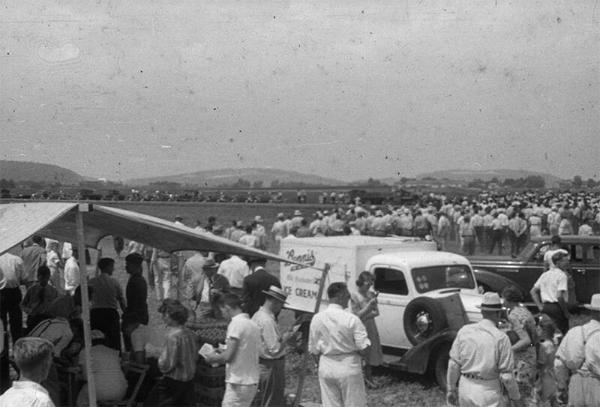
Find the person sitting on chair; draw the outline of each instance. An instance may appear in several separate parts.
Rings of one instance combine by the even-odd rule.
[[[93,375],[96,389],[96,395],[97,401],[118,401],[123,399],[126,393],[128,384],[121,368],[121,362],[118,350],[105,346],[105,336],[100,330],[92,330],[91,334],[92,340],[92,348],[90,349]],[[88,396],[88,388],[87,383],[82,388],[77,398],[77,407],[89,405]],[[86,374],[86,361],[83,349],[79,356],[79,363],[82,368],[82,373]]]

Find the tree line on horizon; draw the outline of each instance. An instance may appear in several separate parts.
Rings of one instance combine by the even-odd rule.
[[[16,182],[12,179],[0,178],[0,189],[8,191],[21,188],[38,190],[64,188],[111,189],[119,189],[132,187],[129,185],[115,182],[89,181],[81,181],[76,185],[66,185],[59,182],[23,181]],[[544,177],[536,175],[532,175],[521,178],[506,178],[502,180],[495,177],[487,181],[476,179],[467,183],[467,187],[486,189],[494,185],[498,187],[513,188],[542,189],[546,187]],[[324,186],[321,184],[315,184],[298,181],[281,181],[277,180],[271,181],[268,188],[263,180],[257,180],[252,182],[242,178],[230,183],[222,183],[209,188],[213,189],[224,188],[247,189],[259,189],[264,188],[281,189],[315,187]],[[157,181],[146,185],[150,189],[176,191],[203,188],[203,185],[188,185],[175,182]],[[567,183],[575,189],[600,187],[600,182],[590,178],[584,181],[581,176],[577,175]],[[390,186],[387,184],[372,177],[367,180],[346,185],[350,187],[365,187],[369,188]],[[421,179],[425,181],[450,181],[450,180],[429,177]],[[400,181],[400,185],[410,181],[418,181],[418,179],[402,177]]]

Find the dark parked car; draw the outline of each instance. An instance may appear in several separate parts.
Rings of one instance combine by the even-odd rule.
[[[531,241],[516,258],[507,257],[473,256],[469,258],[471,262],[478,284],[486,291],[494,291],[499,292],[508,285],[514,285],[520,288],[525,296],[527,302],[532,302],[529,292],[540,275],[544,270],[543,258],[551,243],[551,236],[542,236]],[[570,252],[571,259],[570,264],[572,277],[575,283],[576,298],[579,303],[589,303],[592,295],[600,292],[600,236],[589,236],[568,235],[561,236],[563,248]]]

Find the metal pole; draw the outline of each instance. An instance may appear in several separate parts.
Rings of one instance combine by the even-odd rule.
[[[79,204],[76,216],[76,228],[78,244],[78,255],[80,274],[81,300],[82,302],[82,315],[84,335],[84,354],[86,362],[86,375],[88,387],[89,407],[97,407],[96,398],[96,391],[93,373],[92,372],[91,345],[90,309],[88,292],[87,269],[85,251],[84,228],[82,212],[88,212],[89,208],[87,204]]]
[[[294,400],[293,407],[298,407],[301,399],[308,364],[309,364],[311,357],[310,353],[308,351],[308,340],[304,345],[304,357],[302,360],[301,367],[295,399]],[[321,271],[322,271],[319,287],[318,294],[315,305],[314,314],[318,312],[321,304],[323,295],[325,282],[327,274],[330,268],[330,264],[326,263],[324,267]]]

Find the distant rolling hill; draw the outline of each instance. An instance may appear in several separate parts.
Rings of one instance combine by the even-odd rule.
[[[55,165],[23,161],[16,161],[0,160],[0,177],[9,180],[11,179],[16,182],[33,181],[48,183],[59,183],[65,185],[74,185],[82,181],[86,179],[75,172],[59,166]]]
[[[209,170],[180,174],[156,177],[141,178],[128,180],[126,184],[143,186],[155,182],[176,182],[182,184],[193,185],[203,187],[213,187],[224,184],[232,184],[241,179],[251,182],[263,181],[263,187],[270,187],[273,181],[286,182],[300,182],[315,185],[344,185],[345,183],[339,180],[308,174],[285,170],[266,168],[248,168],[244,169],[229,169]]]
[[[477,170],[453,169],[451,170],[444,170],[418,174],[415,179],[434,178],[439,180],[446,179],[453,181],[458,181],[469,182],[478,179],[485,181],[489,181],[495,177],[500,181],[509,178],[515,179],[522,178],[529,176],[543,176],[547,187],[556,187],[561,180],[560,178],[550,174],[525,170],[500,169],[490,170]],[[400,181],[400,177],[380,179],[380,181],[391,185]]]
[[[524,170],[501,169],[491,170],[472,170],[455,169],[451,170],[437,171],[419,174],[416,178],[420,179],[428,177],[432,177],[438,179],[446,178],[455,181],[472,181],[476,179],[480,179],[484,181],[489,181],[495,177],[501,181],[508,178],[516,179],[520,178],[524,178],[528,176],[542,176],[545,180],[547,186],[551,186],[562,180],[559,177],[546,173]]]

